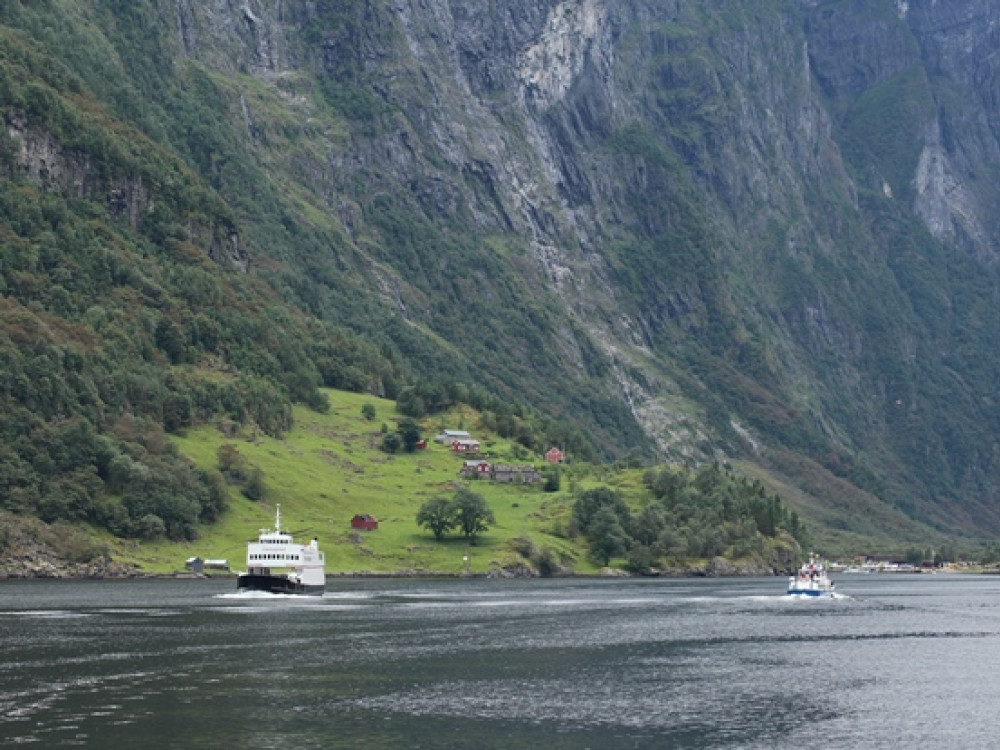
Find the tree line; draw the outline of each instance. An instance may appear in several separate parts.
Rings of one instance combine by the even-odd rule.
[[[768,492],[761,482],[738,476],[714,462],[693,470],[664,467],[647,471],[643,482],[653,498],[635,512],[619,493],[605,486],[582,492],[574,502],[567,530],[570,536],[582,536],[587,539],[590,557],[596,564],[607,565],[613,558],[626,557],[628,569],[643,573],[669,560],[716,557],[770,559],[772,545],[784,537],[785,543],[799,548],[808,545],[807,529],[794,510],[789,510],[776,494]]]

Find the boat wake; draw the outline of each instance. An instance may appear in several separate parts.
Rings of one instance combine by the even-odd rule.
[[[817,601],[828,600],[847,600],[852,598],[848,595],[835,592],[831,592],[821,596],[799,593],[791,593],[778,597],[779,599],[793,601],[809,601],[813,600]]]
[[[260,590],[243,589],[236,592],[215,594],[213,598],[220,599],[257,600],[303,600],[302,596],[296,594],[278,593]]]

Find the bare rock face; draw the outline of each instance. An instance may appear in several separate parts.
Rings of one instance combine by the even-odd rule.
[[[332,201],[342,206],[352,173],[375,172],[389,184],[405,186],[436,214],[453,217],[468,209],[478,226],[532,236],[536,260],[566,302],[592,323],[618,305],[603,256],[589,251],[605,241],[611,224],[657,232],[652,216],[636,215],[627,195],[631,181],[655,194],[661,187],[647,157],[608,157],[606,139],[630,122],[645,122],[668,137],[680,121],[701,129],[706,138],[672,143],[712,202],[737,225],[751,226],[809,210],[804,201],[819,181],[850,200],[854,187],[842,165],[831,127],[840,107],[917,66],[956,83],[966,95],[928,115],[922,126],[925,147],[907,177],[915,189],[913,207],[937,236],[966,242],[976,253],[991,254],[999,241],[987,218],[995,186],[974,177],[976,164],[995,163],[1000,155],[990,120],[975,113],[996,111],[996,64],[989,54],[1000,12],[987,1],[846,3],[801,0],[765,14],[735,7],[726,22],[706,23],[710,9],[687,3],[608,2],[600,0],[508,4],[503,12],[446,2],[348,3],[334,16],[313,5],[261,0],[240,4],[203,4],[179,0],[169,10],[177,28],[176,53],[226,73],[246,69],[292,98],[286,83],[301,74],[373,80],[373,94],[403,113],[398,128],[352,140],[347,150],[331,149],[329,166],[318,165],[317,179],[330,184]],[[941,137],[957,127],[974,131],[958,141]],[[254,112],[243,102],[243,115],[251,132]],[[622,338],[617,326],[605,330],[602,338]],[[898,197],[900,187],[880,180],[879,185]],[[357,215],[352,213],[348,231],[357,232]]]
[[[16,146],[15,162],[22,176],[44,189],[61,189],[79,197],[88,196],[87,178],[92,168],[89,158],[84,154],[66,154],[56,139],[46,131],[32,127],[26,116],[15,113],[7,117],[7,135]]]
[[[838,104],[856,101],[898,84],[901,78],[920,70],[929,103],[917,117],[912,145],[920,156],[906,176],[915,193],[912,206],[933,234],[944,241],[956,243],[985,260],[995,259],[1000,245],[1000,228],[988,218],[1000,195],[996,181],[982,179],[981,165],[996,164],[1000,156],[997,106],[1000,101],[1000,65],[993,54],[1000,29],[1000,9],[986,0],[962,0],[953,3],[900,1],[876,10],[866,3],[804,3],[810,55],[815,75],[825,94]],[[884,191],[890,197],[903,191],[885,182]]]

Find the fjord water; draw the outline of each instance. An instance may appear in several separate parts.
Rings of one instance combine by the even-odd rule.
[[[187,748],[770,748],[995,747],[1000,719],[1000,577],[941,575],[839,576],[839,597],[830,601],[785,598],[782,578],[694,580],[331,580],[322,599],[235,594],[233,580],[48,581],[0,583],[0,747]]]

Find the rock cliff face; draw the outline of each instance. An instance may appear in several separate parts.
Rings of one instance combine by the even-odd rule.
[[[886,9],[876,23],[871,23],[871,8],[862,2],[832,11],[824,3],[814,4],[806,18],[810,33],[810,48],[821,90],[835,102],[852,103],[909,71],[921,71],[928,103],[914,123],[915,142],[920,146],[919,161],[908,177],[917,195],[911,205],[936,237],[959,244],[988,260],[995,257],[998,238],[996,225],[987,218],[1000,195],[990,180],[983,180],[983,167],[998,164],[997,114],[998,66],[993,54],[1000,31],[1000,10],[988,2],[898,2],[893,16]]]
[[[282,189],[302,196],[348,239],[356,269],[379,297],[411,323],[448,338],[434,308],[464,303],[448,291],[467,283],[499,309],[522,302],[510,289],[523,286],[542,300],[538,331],[503,353],[475,350],[469,359],[488,370],[491,355],[525,361],[525,376],[583,382],[596,399],[626,411],[663,457],[747,456],[792,475],[788,450],[924,518],[946,525],[943,497],[973,504],[1000,529],[1000,515],[987,501],[1000,487],[999,422],[988,362],[977,361],[975,349],[1000,339],[995,303],[1000,161],[1000,8],[988,0],[697,2],[633,0],[517,0],[499,5],[446,0],[226,1],[158,0],[146,25],[165,69],[205,71],[225,95],[233,138]],[[86,183],[88,165],[59,157],[42,136],[20,128],[21,161],[31,180]],[[400,223],[477,244],[481,263],[470,269],[448,243],[414,249],[400,238]],[[134,180],[109,192],[109,210],[131,216],[156,197]],[[91,20],[128,61],[112,7],[96,2]],[[237,231],[213,232],[215,253],[248,264],[243,242]],[[158,137],[180,152],[197,153],[192,141],[177,134]],[[232,192],[204,161],[198,167],[233,204]],[[155,103],[160,92],[135,80],[136,89]]]

